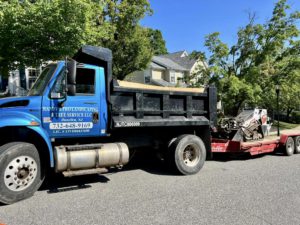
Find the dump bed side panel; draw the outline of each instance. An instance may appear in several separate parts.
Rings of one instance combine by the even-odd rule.
[[[133,88],[135,87],[123,87],[119,85],[117,81],[114,81],[113,90],[111,94],[111,101],[112,105],[111,110],[113,128],[129,127],[174,126],[191,126],[214,125],[216,117],[216,101],[215,88],[206,88],[205,91],[197,92],[195,91],[191,92],[185,91],[185,89],[179,91],[159,89],[161,90]]]

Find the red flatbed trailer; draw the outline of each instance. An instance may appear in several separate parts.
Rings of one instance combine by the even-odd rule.
[[[269,136],[264,139],[260,140],[245,142],[234,141],[226,139],[221,139],[213,138],[211,143],[213,153],[250,153],[251,155],[255,155],[269,153],[274,152],[279,149],[283,149],[283,152],[288,155],[292,155],[294,153],[300,153],[300,131],[296,132],[282,133],[280,137],[274,136]]]

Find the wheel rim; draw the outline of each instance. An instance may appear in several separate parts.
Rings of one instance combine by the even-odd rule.
[[[27,156],[19,156],[10,162],[6,168],[4,174],[4,182],[7,188],[12,191],[21,191],[26,189],[27,188],[32,184],[36,177],[37,173],[37,164],[35,160],[31,157]]]
[[[183,160],[186,165],[190,167],[196,166],[200,159],[200,152],[199,148],[195,145],[194,145],[191,144],[186,146],[183,152]]]
[[[300,153],[300,137],[297,137],[295,140],[295,148],[297,153]]]
[[[286,147],[288,153],[291,154],[294,152],[294,143],[292,139],[291,140],[287,142]]]

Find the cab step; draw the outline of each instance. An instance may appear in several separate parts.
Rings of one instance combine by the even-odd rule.
[[[63,177],[70,177],[86,175],[97,174],[107,173],[108,171],[108,169],[104,168],[97,168],[93,169],[77,170],[70,171],[72,170],[68,171],[64,171],[62,174],[65,176]]]

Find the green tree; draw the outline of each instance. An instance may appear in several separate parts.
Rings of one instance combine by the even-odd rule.
[[[114,58],[113,71],[116,78],[122,79],[133,71],[145,69],[150,61],[154,51],[152,44],[162,41],[159,36],[159,30],[153,36],[149,35],[149,30],[140,26],[139,22],[145,15],[153,13],[147,0],[75,0],[63,1],[65,0],[56,0],[46,1],[42,0],[32,1],[26,0],[24,1],[12,0],[10,1],[0,1],[0,74],[7,74],[10,69],[26,65],[34,66],[39,64],[44,61],[61,59],[66,56],[72,56],[75,51],[83,44],[87,44],[107,47],[112,50]]]
[[[145,69],[150,61],[153,55],[147,29],[140,26],[139,21],[146,15],[152,13],[148,0],[108,0],[104,12],[103,22],[109,25],[108,34],[108,38],[100,38],[101,45],[102,45],[112,50],[114,59],[113,70],[114,77],[120,79],[124,79],[125,76],[137,70]]]
[[[289,48],[283,53],[284,55],[280,61],[276,63],[275,71],[277,72],[273,80],[273,88],[277,81],[280,85],[280,109],[285,111],[287,120],[289,120],[291,115],[294,110],[299,110],[300,104],[300,40],[292,43],[291,47]],[[275,103],[275,95],[272,102]],[[269,101],[266,101],[264,103],[268,105]]]
[[[161,55],[168,54],[168,52],[166,46],[166,42],[164,39],[162,34],[160,30],[148,28],[148,34],[150,41],[152,51],[154,55]]]
[[[66,56],[70,56],[83,44],[96,44],[101,37],[105,36],[105,25],[100,24],[99,16],[103,10],[103,1],[82,0],[73,0],[67,1],[59,0],[45,1],[41,0],[35,1],[21,1],[13,0],[11,1],[0,1],[0,70],[3,75],[7,75],[9,70],[24,65],[36,65],[47,60],[56,60]]]
[[[255,15],[249,15],[249,23],[238,31],[238,38],[237,43],[230,48],[222,42],[217,32],[207,36],[205,45],[211,53],[209,60],[209,66],[211,81],[216,83],[219,89],[225,108],[225,112],[229,114],[235,114],[246,104],[252,106],[257,106],[273,108],[275,96],[274,85],[279,81],[283,86],[289,86],[296,84],[294,79],[296,72],[300,70],[299,63],[299,31],[297,27],[297,22],[300,18],[300,12],[289,13],[289,7],[285,0],[281,0],[276,3],[273,13],[272,18],[263,24],[255,24]],[[294,97],[299,91],[300,86],[298,82],[298,88],[289,92],[282,91],[282,99],[288,99],[290,94]],[[282,105],[286,110],[291,107]],[[285,100],[285,105],[289,102]]]

